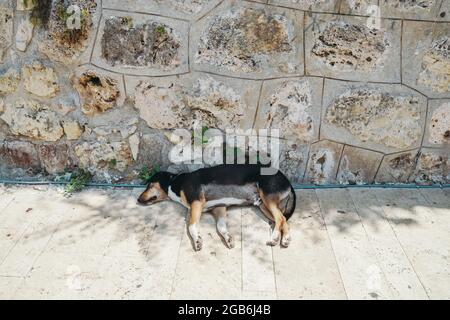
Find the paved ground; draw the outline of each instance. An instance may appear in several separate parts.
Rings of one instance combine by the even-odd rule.
[[[31,298],[46,299],[113,298],[208,299],[252,298],[309,299],[323,298],[338,299],[450,299],[450,189],[342,189],[302,190],[297,193],[299,200],[296,212],[291,220],[293,240],[290,248],[286,249],[266,247],[265,243],[269,236],[270,226],[255,210],[247,208],[230,210],[230,228],[236,239],[236,247],[230,251],[224,246],[215,230],[213,217],[207,214],[202,217],[201,223],[204,247],[200,253],[193,252],[185,227],[186,211],[180,206],[169,202],[151,207],[140,207],[134,203],[139,190],[109,190],[89,189],[70,197],[65,197],[61,188],[45,187],[0,187],[0,298],[8,299]]]

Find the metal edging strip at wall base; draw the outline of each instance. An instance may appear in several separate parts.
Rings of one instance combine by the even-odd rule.
[[[406,184],[357,184],[353,185],[335,184],[312,185],[300,184],[293,184],[293,188],[297,190],[302,189],[331,189],[354,188],[392,188],[415,189],[435,188],[439,189],[450,188],[450,184],[436,184],[428,185]],[[11,185],[66,185],[70,182],[41,181],[31,181],[9,180],[0,179],[0,184]],[[107,188],[143,188],[147,186],[143,184],[125,184],[117,183],[119,184],[109,183],[89,183],[85,185],[88,187]]]

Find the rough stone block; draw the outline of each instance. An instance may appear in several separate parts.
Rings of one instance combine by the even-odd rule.
[[[345,146],[342,155],[337,176],[337,181],[342,184],[356,184],[373,183],[376,174],[382,159],[383,154],[376,152],[350,146]]]
[[[339,10],[339,0],[268,0],[269,4],[279,5],[296,9],[307,10],[318,12],[322,12],[337,13]]]
[[[126,8],[130,11],[148,13],[159,14],[165,16],[182,19],[194,20],[200,17],[213,8],[221,1],[219,0],[151,0],[153,1],[145,0],[103,0],[102,3],[104,9],[113,9],[122,10]]]
[[[252,129],[258,96],[254,94],[259,91],[260,83],[252,80],[241,80],[195,73],[188,76],[157,79],[127,77],[127,87],[136,89],[131,94],[135,102],[135,107],[139,110],[140,116],[151,128],[159,129],[190,128],[196,122],[201,121],[202,127],[215,128],[223,130],[230,128]]]
[[[381,19],[381,29],[367,28],[367,17],[339,16],[335,15],[313,14],[311,17],[307,16],[305,23],[305,37],[306,71],[307,75],[316,75],[356,81],[400,82],[400,52],[401,22],[387,19]]]
[[[376,177],[375,182],[378,183],[407,183],[410,176],[414,170],[418,154],[418,149],[415,150],[388,155],[384,157],[379,170]]]
[[[24,11],[33,9],[34,8],[36,4],[36,0],[17,0],[16,3],[16,9],[20,11]]]
[[[28,100],[20,99],[12,103],[7,103],[4,113],[0,118],[6,122],[14,135],[24,136],[38,140],[49,141],[57,141],[63,136],[64,132],[57,114],[48,106],[33,100]]]
[[[20,74],[13,68],[11,68],[6,71],[0,74],[0,95],[3,95],[13,93],[16,91],[19,85],[21,78]]]
[[[29,169],[36,170],[40,168],[40,164],[38,152],[33,144],[29,142],[16,140],[18,141],[0,141],[0,166],[5,166],[15,168]]]
[[[22,76],[24,80],[24,88],[29,92],[37,96],[50,98],[55,97],[59,90],[58,79],[56,74],[53,68],[47,67],[38,61],[34,61],[31,65],[25,65],[22,69]]]
[[[21,20],[18,26],[18,29],[16,33],[15,40],[17,50],[24,52],[26,51],[27,47],[31,41],[33,36],[34,24],[30,21],[29,17],[25,17],[25,18]]]
[[[191,31],[191,60],[196,71],[197,70],[255,79],[278,77],[286,75],[303,75],[303,16],[302,12],[240,1],[226,1],[211,12],[211,13],[194,24]]]
[[[388,17],[419,20],[434,20],[449,21],[450,3],[446,0],[380,0],[379,4],[382,17]],[[442,17],[442,12],[447,13]]]
[[[301,78],[279,79],[264,82],[261,94],[260,103],[255,124],[255,129],[279,129],[281,137],[307,142],[317,141],[319,132],[323,80],[319,78],[307,77]]]
[[[377,13],[372,10],[374,9],[379,10],[378,4],[378,0],[342,0],[341,3],[340,9],[340,13],[360,15],[367,15],[371,16]]]
[[[3,63],[4,57],[7,51],[12,44],[13,30],[13,10],[10,8],[12,7],[0,5],[0,63]]]
[[[75,140],[79,138],[82,134],[83,133],[83,129],[77,121],[70,120],[68,121],[64,120],[62,123],[64,131],[68,140]]]
[[[305,176],[305,183],[320,184],[327,184],[335,182],[338,167],[344,145],[327,140],[323,140],[316,143],[312,144],[309,154],[309,158]]]
[[[309,145],[305,144],[300,141],[288,140],[280,140],[280,169],[292,183],[299,183],[303,182],[308,156]]]
[[[140,140],[138,157],[136,161],[137,165],[151,167],[155,165],[159,165],[160,167],[165,169],[171,165],[169,158],[169,152],[173,146],[161,132],[155,132],[143,134]]]
[[[51,59],[67,65],[81,64],[89,62],[95,39],[96,32],[101,14],[101,0],[72,0],[70,5],[77,5],[81,10],[80,28],[69,29],[67,26],[67,18],[70,14],[65,11],[69,8],[69,3],[64,3],[53,1],[52,4],[46,31],[41,35],[38,46],[40,51]]]
[[[404,21],[403,31],[404,29],[402,44],[403,48],[402,57],[403,55],[402,63],[403,83],[404,83],[416,89],[431,98],[450,98],[450,23],[440,23],[409,21]]]
[[[97,41],[94,49],[92,61],[97,66],[117,72],[129,74],[154,76],[184,73],[188,71],[188,24],[182,21],[156,16],[107,10],[104,10]]]
[[[133,162],[131,151],[127,143],[125,142],[118,142],[96,141],[94,142],[83,142],[75,146],[75,153],[79,160],[80,166],[93,172],[107,171],[113,169],[118,170],[122,172],[128,168]]]
[[[426,126],[425,131],[425,135],[423,143],[424,146],[435,147],[448,147],[450,144],[450,100],[430,100],[428,103],[428,117]]]
[[[126,95],[122,76],[114,73],[108,72],[92,66],[84,66],[77,69],[71,79],[73,86],[77,91],[81,99],[81,109],[84,114],[91,115],[102,113],[117,106],[122,106],[125,100]]]
[[[390,153],[419,147],[420,145],[425,123],[426,107],[427,103],[425,97],[406,87],[399,85],[351,83],[326,79],[325,84],[322,115],[321,138],[327,138],[335,141],[371,149],[386,153]]]
[[[55,144],[51,145],[47,144],[38,146],[39,155],[42,163],[43,168],[50,174],[55,174],[62,173],[68,164],[68,146],[64,144]]]
[[[410,179],[412,183],[413,182],[421,184],[438,183],[450,183],[450,152],[447,147],[447,149],[438,149],[422,148],[420,152],[415,170]]]

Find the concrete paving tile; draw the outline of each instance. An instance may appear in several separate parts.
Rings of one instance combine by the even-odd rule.
[[[276,281],[278,296],[281,299],[347,299],[334,254],[320,210],[319,202],[314,190],[302,190],[296,192],[297,198],[297,208],[290,220],[292,241],[288,249],[277,247],[273,248]]]
[[[100,267],[103,257],[98,255],[82,255],[61,253],[57,253],[50,251],[46,251],[37,259],[32,269],[19,286],[13,296],[14,299],[89,299],[96,298],[93,289],[98,282],[103,280],[105,276],[101,271]]]
[[[450,239],[450,228],[448,210],[446,215],[440,215],[438,210],[433,210],[423,197],[418,190],[414,190],[399,189],[397,190],[375,190],[376,195],[386,217],[389,221],[405,253],[408,257],[418,277],[425,288],[430,299],[450,299],[450,294],[448,289],[450,282],[450,251],[448,246],[442,244],[448,244]]]
[[[19,277],[6,277],[0,276],[0,299],[6,300],[10,300],[13,299],[14,292],[15,292],[23,280],[23,278]]]
[[[209,213],[204,213],[201,218],[199,229],[203,239],[203,246],[202,250],[198,252],[194,252],[189,236],[184,231],[179,255],[174,283],[173,291],[171,295],[171,299],[239,299],[241,296],[241,276],[242,264],[241,241],[241,209],[231,209],[228,213],[228,224],[229,232],[234,236],[235,248],[229,249],[225,246],[216,230],[216,224],[213,215]]]
[[[265,243],[270,239],[271,233],[270,227],[266,219],[262,217],[258,210],[253,208],[242,208],[242,267],[243,291],[261,291],[276,292],[272,248]]]
[[[383,273],[382,272],[377,258],[351,200],[345,189],[320,189],[316,190],[320,203],[321,209],[336,258],[347,295],[348,299],[387,299],[392,298],[392,294]]]
[[[369,189],[349,189],[350,194],[371,244],[377,256],[381,270],[385,276],[395,299],[427,299],[426,293],[415,272],[396,237],[394,232],[384,216],[383,210],[380,206],[376,197]]]

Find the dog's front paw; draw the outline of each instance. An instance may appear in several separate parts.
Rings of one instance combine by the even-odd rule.
[[[201,237],[199,235],[197,239],[197,240],[194,241],[194,250],[196,251],[200,251],[202,249],[203,241]]]
[[[283,236],[281,241],[281,245],[282,247],[287,248],[289,245],[291,241],[291,236],[289,235],[285,236]]]

